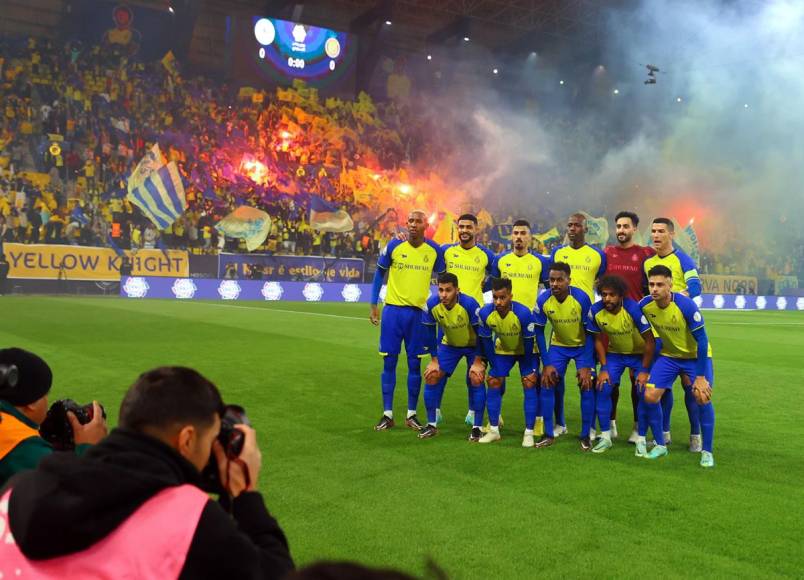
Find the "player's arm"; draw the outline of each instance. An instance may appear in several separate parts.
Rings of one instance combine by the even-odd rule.
[[[378,264],[375,273],[372,286],[370,313],[370,321],[375,326],[379,324],[379,312],[378,305],[381,288],[384,282],[387,269],[385,269]]]
[[[473,386],[478,386],[482,385],[485,378],[485,373],[486,365],[483,353],[482,340],[480,339],[479,324],[474,322],[473,327],[478,337],[477,348],[474,359],[469,370],[469,377]]]
[[[657,348],[657,341],[654,337],[651,328],[641,333],[645,344],[641,365],[636,379],[638,387],[644,387],[647,383],[649,377],[649,373],[656,356]]]
[[[600,364],[600,371],[597,380],[597,386],[599,390],[602,389],[603,384],[609,382],[610,379],[607,367],[606,349],[603,338],[601,333],[594,333],[594,345],[596,354]]]
[[[607,257],[604,251],[598,248],[593,246],[600,256],[601,260],[599,268],[595,278],[597,279],[604,275],[607,270]]]
[[[692,387],[694,395],[699,403],[703,404],[711,400],[711,386],[706,378],[705,374],[707,369],[708,349],[709,348],[708,337],[703,326],[702,326],[691,332],[697,344],[696,377]]]
[[[684,254],[680,254],[679,257],[680,264],[683,272],[685,281],[687,285],[687,289],[686,293],[688,297],[693,298],[701,295],[702,289],[701,281],[697,271],[697,267],[692,258]]]
[[[590,325],[590,321],[591,301],[585,292],[579,291],[574,295],[581,305],[581,314],[583,322],[584,341],[582,361],[578,373],[578,377],[582,388],[587,390],[593,387],[593,374],[595,346],[595,341],[593,333],[589,331]]]
[[[558,377],[556,368],[550,364],[550,353],[546,343],[545,330],[547,323],[547,318],[543,310],[544,300],[537,299],[536,307],[533,313],[534,329],[534,337],[542,358],[542,385],[549,388],[555,386],[558,381]]]
[[[542,283],[545,289],[549,289],[549,267],[552,261],[552,259],[548,257],[541,254],[536,254],[542,264],[542,269],[540,279],[539,281]]]
[[[523,366],[527,369],[535,369],[530,373],[522,377],[523,386],[532,387],[538,383],[537,372],[538,372],[536,355],[534,351],[534,336],[523,336],[523,347],[524,351],[523,360]]]

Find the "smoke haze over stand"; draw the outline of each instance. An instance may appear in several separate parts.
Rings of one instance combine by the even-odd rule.
[[[801,239],[802,227],[797,217],[804,209],[802,182],[804,168],[804,25],[804,3],[782,0],[766,2],[666,1],[636,2],[627,8],[607,11],[602,51],[596,56],[603,71],[591,60],[569,64],[546,59],[501,67],[508,83],[514,75],[513,91],[497,91],[501,79],[492,74],[467,86],[465,82],[424,98],[447,135],[438,139],[456,144],[444,152],[443,165],[447,180],[461,185],[492,211],[535,217],[542,209],[551,211],[558,220],[576,209],[612,214],[621,209],[636,209],[644,218],[668,213],[684,223],[694,216],[703,243],[715,250],[728,243],[784,242],[787,247]],[[478,53],[454,67],[488,67],[488,55]],[[647,63],[660,67],[656,85],[645,85]]]

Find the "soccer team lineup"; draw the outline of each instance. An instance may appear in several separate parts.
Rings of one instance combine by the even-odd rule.
[[[634,445],[636,459],[658,460],[667,456],[676,380],[681,386],[690,429],[689,448],[704,469],[715,467],[713,448],[715,417],[712,400],[714,383],[712,353],[703,316],[695,299],[702,291],[694,260],[673,244],[674,224],[670,218],[656,218],[649,224],[650,248],[633,242],[640,220],[634,212],[622,211],[615,216],[616,243],[602,250],[585,242],[586,218],[580,213],[569,216],[566,228],[567,242],[546,256],[531,251],[531,228],[526,219],[513,222],[510,250],[497,255],[476,242],[477,217],[467,213],[457,218],[458,242],[442,246],[424,237],[428,219],[423,211],[412,211],[407,218],[407,232],[390,241],[380,254],[372,288],[370,321],[379,327],[379,352],[382,358],[381,386],[383,413],[373,429],[384,432],[397,426],[393,407],[397,368],[404,349],[407,367],[407,407],[404,424],[422,440],[436,437],[443,418],[441,406],[447,382],[466,384],[468,412],[465,419],[469,442],[482,445],[501,442],[503,397],[517,367],[523,394],[524,429],[521,446],[542,451],[577,433],[580,452],[606,453],[620,436],[616,424],[618,401],[630,397],[634,428],[626,442]],[[564,405],[566,390],[577,386],[580,392],[580,418]],[[420,420],[417,411],[422,380],[426,420]],[[381,313],[378,305],[383,284],[387,285]],[[437,294],[430,293],[432,279],[437,282]],[[507,407],[508,416],[520,411]]]

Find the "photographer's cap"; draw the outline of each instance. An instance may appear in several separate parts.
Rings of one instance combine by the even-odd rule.
[[[50,391],[52,384],[52,372],[48,364],[41,358],[35,354],[19,348],[0,349],[0,365],[15,365],[18,370],[18,377],[16,387],[0,387],[0,398],[14,406],[22,406],[30,404],[44,396]]]

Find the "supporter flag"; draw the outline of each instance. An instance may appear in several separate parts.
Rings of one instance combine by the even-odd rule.
[[[490,231],[490,236],[491,240],[507,245],[510,243],[512,234],[513,224],[511,223],[505,223],[503,224],[498,224],[492,227]]]
[[[133,170],[127,181],[127,191],[130,196],[134,189],[142,185],[147,177],[164,165],[161,152],[158,143],[151,148]]]
[[[271,229],[271,222],[270,217],[266,212],[250,206],[240,206],[216,224],[215,228],[227,237],[245,240],[248,251],[252,251],[262,245],[269,234]]]
[[[112,234],[107,234],[107,242],[112,250],[116,253],[119,257],[124,258],[126,255],[124,251],[114,240],[111,235]]]
[[[560,239],[560,234],[557,228],[553,226],[553,228],[546,232],[541,234],[535,234],[534,238],[546,246],[551,243],[556,241]]]
[[[161,63],[166,70],[170,75],[174,77],[178,75],[177,61],[173,52],[169,50],[163,57],[161,60]]]
[[[178,169],[174,161],[161,167],[146,177],[142,183],[132,189],[129,180],[129,192],[127,199],[133,203],[161,230],[168,228],[187,208],[187,204],[184,189]]]
[[[89,222],[89,218],[85,214],[82,207],[80,205],[76,204],[71,214],[71,219],[76,222],[85,227]]]
[[[585,212],[579,212],[586,217],[587,225],[588,230],[585,237],[586,242],[590,244],[596,245],[604,248],[608,242],[609,234],[608,227],[608,223],[605,217],[596,218]]]
[[[310,224],[313,229],[324,232],[345,232],[352,231],[354,227],[352,219],[346,211],[338,209],[336,206],[324,200],[318,196],[312,195],[310,206]]]
[[[695,263],[699,265],[700,259],[699,244],[697,236],[693,226],[694,218],[689,221],[685,228],[681,229],[676,221],[675,225],[676,233],[674,241],[674,245],[678,247],[692,258]]]

